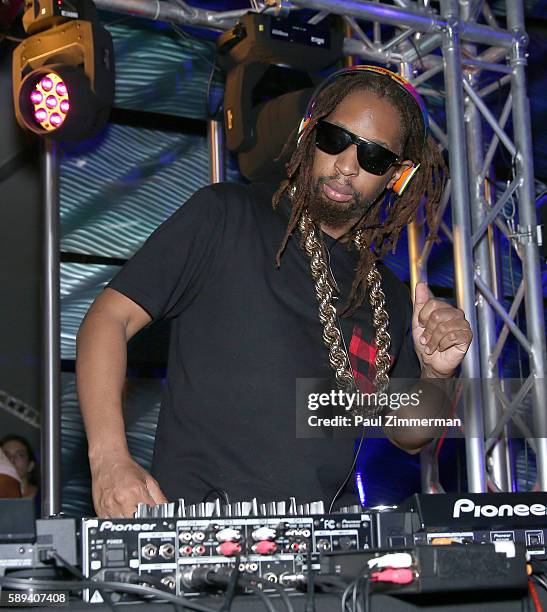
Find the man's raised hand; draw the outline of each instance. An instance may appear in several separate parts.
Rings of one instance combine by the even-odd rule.
[[[421,282],[416,284],[412,324],[412,332],[415,350],[422,367],[422,375],[433,378],[444,378],[452,376],[462,361],[470,345],[473,335],[469,324],[462,310],[454,307],[443,301],[435,299],[430,293],[426,283]]]

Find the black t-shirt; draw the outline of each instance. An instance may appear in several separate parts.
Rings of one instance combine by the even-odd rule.
[[[274,259],[287,227],[289,204],[285,198],[274,211],[271,204],[274,187],[263,184],[246,186],[224,183],[203,188],[155,231],[109,285],[142,306],[155,319],[172,318],[167,378],[163,393],[152,471],[169,500],[183,497],[190,503],[200,502],[213,488],[225,489],[234,501],[256,497],[261,501],[280,500],[296,495],[300,503],[320,499],[329,500],[341,484],[352,462],[354,447],[351,439],[297,439],[295,431],[295,384],[297,378],[332,378],[307,257],[300,247],[296,236],[289,241],[278,269]],[[421,371],[409,335],[412,309],[408,289],[385,266],[380,266],[390,321],[392,377],[413,378]],[[325,235],[324,240],[330,251],[331,266],[343,299],[348,296],[357,260],[356,253]],[[353,347],[357,336],[368,346],[374,342],[371,315],[366,301],[358,313],[341,321],[347,345]]]

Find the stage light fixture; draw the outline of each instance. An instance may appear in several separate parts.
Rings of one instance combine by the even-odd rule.
[[[313,25],[292,17],[280,17],[248,12],[233,29],[221,35],[217,41],[217,63],[227,72],[224,99],[224,122],[227,149],[237,153],[241,173],[250,180],[275,180],[285,175],[283,160],[274,161],[279,155],[293,128],[297,126],[315,86],[321,79],[315,76],[322,70],[333,64],[342,56],[343,36],[342,30],[324,23]]]
[[[89,0],[27,0],[23,23],[26,31],[31,34],[13,52],[13,96],[16,118],[21,127],[38,135],[59,139],[76,140],[87,137],[100,130],[106,122],[114,97],[114,64],[112,40],[109,33],[98,23],[95,5]]]

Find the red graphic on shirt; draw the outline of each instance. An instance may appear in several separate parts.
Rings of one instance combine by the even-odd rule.
[[[349,346],[349,357],[358,390],[362,393],[374,393],[376,388],[373,382],[376,374],[375,360],[377,351],[376,345],[368,343],[363,337],[362,329],[359,325],[354,325],[351,340]],[[393,356],[391,360],[393,364]]]

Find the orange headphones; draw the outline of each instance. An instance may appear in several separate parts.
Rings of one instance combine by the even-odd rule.
[[[304,116],[300,123],[297,140],[299,145],[303,134],[310,122],[318,95],[335,80],[343,76],[358,74],[362,72],[382,75],[390,78],[414,100],[418,107],[422,118],[423,138],[423,146],[425,146],[429,124],[428,114],[424,101],[411,84],[397,74],[382,67],[370,65],[358,65],[338,70],[325,79],[314,92],[309,102]],[[417,163],[404,170],[399,178],[393,186],[393,190],[399,197],[403,193],[412,178],[419,169],[421,164]]]

